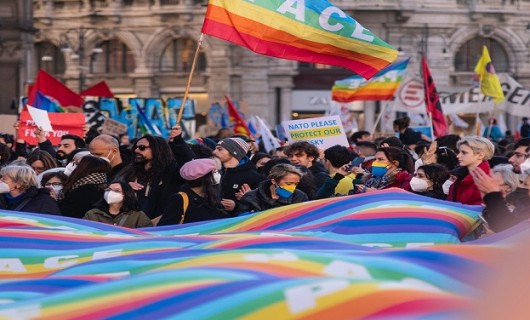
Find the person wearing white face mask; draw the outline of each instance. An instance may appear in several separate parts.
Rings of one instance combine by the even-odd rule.
[[[95,156],[99,157],[105,160],[111,165],[112,169],[109,175],[109,180],[113,180],[119,171],[124,168],[126,164],[122,159],[120,152],[120,148],[118,140],[112,136],[103,134],[94,138],[90,143],[88,148],[91,154]]]
[[[36,175],[33,169],[29,166],[8,165],[0,170],[0,209],[36,213],[43,213],[57,215],[61,214],[59,207],[46,188],[38,188]]]
[[[192,160],[184,164],[180,170],[180,175],[187,181],[180,191],[170,197],[157,225],[170,225],[195,222],[223,218],[228,217],[221,204],[219,185],[221,176],[217,171],[217,163],[212,159],[203,159]]]
[[[443,188],[443,184],[448,180],[450,175],[448,171],[444,166],[436,164],[429,164],[427,165],[420,166],[417,170],[415,175],[410,182],[410,185],[413,192],[422,195],[438,199],[445,200],[447,196],[444,192]]]
[[[111,183],[105,191],[104,196],[104,200],[99,203],[97,207],[88,211],[82,219],[130,228],[140,228],[153,226],[152,222],[143,211],[141,211],[140,206],[136,198],[134,191],[130,185],[122,181],[116,181]]]

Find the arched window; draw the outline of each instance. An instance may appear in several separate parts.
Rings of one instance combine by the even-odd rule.
[[[35,60],[37,64],[38,69],[42,69],[49,73],[57,76],[62,75],[65,71],[65,62],[63,54],[58,47],[53,44],[49,42],[36,42],[35,45]]]
[[[179,39],[173,39],[165,48],[159,62],[159,70],[162,72],[186,72],[190,71],[197,45],[197,42],[187,38],[181,38]],[[195,71],[204,71],[206,68],[206,57],[204,52],[200,52],[195,67]]]
[[[112,74],[131,73],[135,71],[135,64],[134,55],[125,44],[118,40],[103,41],[101,44],[102,53],[92,54],[90,68],[91,73],[108,73]]]
[[[472,39],[462,45],[456,54],[454,62],[455,71],[460,72],[473,72],[476,65],[482,54],[483,46],[486,45],[487,47],[495,69],[497,73],[502,72],[509,72],[509,63],[508,56],[505,49],[503,47],[498,41],[490,38],[477,37],[477,38]]]

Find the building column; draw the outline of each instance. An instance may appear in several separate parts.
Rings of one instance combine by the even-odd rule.
[[[149,98],[158,97],[159,93],[155,85],[153,77],[151,74],[133,74],[129,76],[133,79],[134,92],[138,98]]]
[[[365,101],[364,104],[364,130],[367,131],[371,132],[374,128],[375,116],[376,102],[374,101]]]

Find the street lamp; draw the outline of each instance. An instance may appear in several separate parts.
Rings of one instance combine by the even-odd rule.
[[[73,60],[77,60],[77,66],[79,74],[78,78],[79,86],[79,92],[83,92],[84,86],[85,76],[84,71],[89,69],[84,65],[85,57],[85,43],[87,36],[90,32],[96,32],[100,30],[96,28],[85,27],[81,26],[78,28],[72,28],[65,31],[62,35],[62,41],[61,50],[63,53],[70,54],[70,58]],[[101,48],[97,46],[92,49],[91,54],[95,54],[103,52]],[[77,43],[71,39],[77,39]]]

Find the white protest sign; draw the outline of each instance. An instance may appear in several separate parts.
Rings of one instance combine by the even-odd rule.
[[[343,146],[350,147],[347,139],[339,116],[330,116],[324,117],[312,118],[300,120],[282,121],[282,125],[285,131],[289,142],[303,141],[307,141],[321,149],[326,149],[337,144]]]
[[[33,107],[28,105],[27,107],[30,114],[37,127],[39,127],[44,131],[49,132],[53,131],[49,117],[47,111],[36,108]]]

